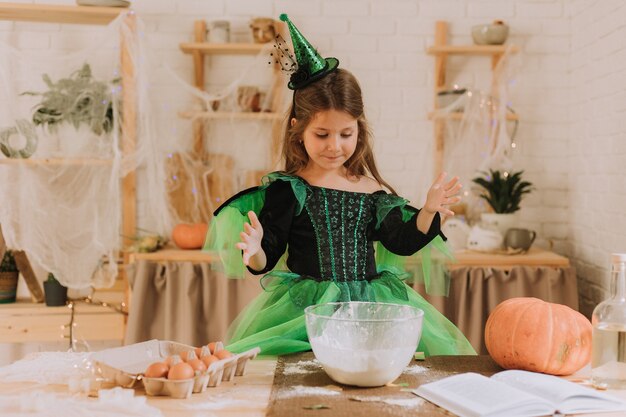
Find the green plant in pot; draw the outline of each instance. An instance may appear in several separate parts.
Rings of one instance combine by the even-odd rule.
[[[493,213],[483,213],[482,218],[483,222],[496,227],[504,235],[507,229],[515,226],[516,220],[514,213],[520,210],[520,204],[524,196],[533,190],[533,184],[522,179],[523,171],[514,172],[510,173],[505,171],[493,170],[489,170],[488,174],[483,172],[483,176],[472,179],[472,182],[480,186],[482,190],[480,197],[486,201],[493,211]]]
[[[86,62],[82,67],[67,78],[63,78],[54,83],[46,73],[42,76],[49,90],[44,92],[35,92],[29,91],[21,94],[25,95],[40,96],[42,100],[36,105],[32,120],[35,125],[43,125],[53,132],[63,123],[67,123],[78,129],[81,124],[87,124],[96,135],[111,132],[114,125],[113,98],[111,84],[93,79],[91,68]],[[119,79],[114,79],[112,84],[119,83]]]
[[[114,112],[116,96],[114,92],[119,79],[115,79],[110,82],[101,81],[94,78],[89,64],[85,63],[79,70],[75,71],[67,77],[53,81],[47,74],[43,74],[43,80],[48,88],[41,92],[28,91],[21,94],[39,97],[39,101],[34,107],[34,112],[32,118],[32,125],[44,127],[39,143],[40,153],[50,152],[52,156],[59,152],[66,157],[91,157],[108,156],[112,150],[112,141],[110,135],[105,135],[113,131],[115,123]]]
[[[67,299],[67,294],[68,288],[62,285],[55,277],[52,273],[49,273],[46,281],[44,281],[45,302],[47,306],[65,306]]]
[[[19,271],[12,252],[11,250],[6,250],[0,264],[0,303],[10,303],[15,302],[16,298],[18,277],[19,277]]]

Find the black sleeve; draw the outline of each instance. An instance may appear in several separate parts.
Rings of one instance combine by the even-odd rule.
[[[285,252],[287,245],[292,222],[295,213],[296,205],[296,199],[293,193],[290,183],[278,180],[271,183],[266,190],[264,205],[259,216],[259,220],[263,228],[263,235],[261,246],[265,253],[267,261],[265,268],[259,271],[254,270],[248,267],[249,272],[257,275],[266,273],[273,269],[278,261]]]
[[[390,211],[382,221],[379,229],[374,232],[374,240],[379,240],[385,248],[398,255],[405,256],[412,255],[427,245],[433,239],[440,234],[445,240],[445,236],[440,231],[440,214],[436,213],[427,234],[422,233],[417,227],[416,221],[419,210],[412,207],[406,207],[416,212],[407,222],[403,222],[401,209],[397,207]]]

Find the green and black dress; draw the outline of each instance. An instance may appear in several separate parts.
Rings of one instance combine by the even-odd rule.
[[[244,277],[245,271],[240,251],[235,247],[249,210],[255,211],[263,227],[262,247],[267,257],[267,267],[261,271],[249,270],[254,274],[265,274],[260,281],[264,292],[251,302],[230,327],[226,341],[227,349],[237,353],[260,345],[263,354],[283,354],[310,350],[305,325],[304,309],[309,305],[340,301],[370,301],[413,305],[425,311],[422,336],[417,350],[429,355],[475,354],[474,350],[462,333],[421,296],[404,282],[410,274],[404,271],[406,256],[419,256],[423,272],[419,274],[429,293],[444,293],[447,288],[445,273],[437,278],[431,268],[431,249],[435,247],[447,254],[438,214],[427,234],[421,233],[416,226],[418,210],[408,205],[406,200],[382,191],[362,193],[312,186],[300,177],[276,172],[265,177],[262,185],[241,192],[226,201],[215,213],[204,249],[219,252],[226,274],[232,277]]]

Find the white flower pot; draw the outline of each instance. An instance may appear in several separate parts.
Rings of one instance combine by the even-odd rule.
[[[102,155],[103,151],[106,153],[108,147],[110,147],[110,138],[105,135],[96,135],[86,124],[81,124],[78,129],[69,124],[65,123],[58,127],[56,134],[59,141],[59,150],[61,154],[66,157],[97,157]]]
[[[484,227],[489,228],[496,229],[504,236],[506,235],[506,231],[511,228],[517,227],[519,223],[517,213],[508,213],[504,214],[498,213],[481,213],[481,222]]]
[[[37,126],[36,131],[38,138],[38,142],[37,149],[33,155],[37,158],[51,158],[59,156],[59,139],[57,135],[50,133],[45,127],[39,126]]]

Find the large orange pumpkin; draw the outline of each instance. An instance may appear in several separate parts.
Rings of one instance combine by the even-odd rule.
[[[177,246],[182,249],[200,249],[204,244],[208,228],[207,223],[198,223],[196,224],[179,224],[175,226],[172,232],[172,239]]]
[[[485,331],[485,341],[487,349],[492,358],[504,369],[519,369],[556,375],[570,375],[585,366],[591,359],[592,326],[589,320],[580,313],[564,305],[549,303],[536,298],[521,297],[507,300],[499,304],[491,313],[487,321]]]

